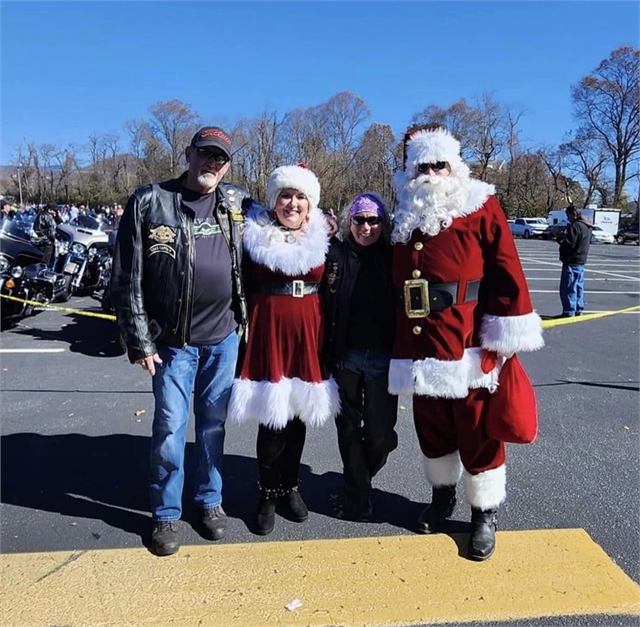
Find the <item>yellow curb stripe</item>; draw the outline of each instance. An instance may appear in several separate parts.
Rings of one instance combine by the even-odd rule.
[[[570,324],[585,322],[610,316],[632,312],[640,310],[640,305],[622,309],[583,315],[577,317],[573,317],[549,320],[542,320],[542,326],[545,329]]]
[[[582,529],[509,531],[498,533],[496,554],[486,562],[476,564],[463,557],[468,536],[411,536],[242,544],[183,546],[177,555],[158,559],[143,549],[131,549],[2,555],[0,624],[20,627],[63,625],[73,627],[168,625],[212,627],[344,626],[352,627],[497,621],[576,615],[640,615],[640,589]],[[297,598],[303,605],[290,612],[284,607]]]
[[[0,294],[0,298],[23,303],[34,306],[41,309],[49,309],[83,316],[103,319],[115,321],[116,317],[113,315],[91,312],[70,308],[62,307],[55,305],[42,303],[38,301],[27,300],[7,295]]]

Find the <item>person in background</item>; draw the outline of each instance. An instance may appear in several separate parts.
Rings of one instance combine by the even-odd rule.
[[[256,532],[265,536],[274,530],[276,509],[293,522],[304,522],[308,517],[308,510],[299,491],[299,470],[308,426],[318,426],[335,417],[339,409],[339,394],[335,380],[327,375],[321,364],[324,335],[324,323],[319,291],[329,244],[328,223],[319,207],[320,185],[316,177],[305,165],[280,166],[270,176],[267,188],[268,208],[259,207],[249,212],[243,240],[246,253],[247,290],[250,306],[248,343],[240,376],[234,383],[228,413],[237,422],[258,422],[257,447],[259,492],[256,516]]]
[[[12,207],[11,203],[3,199],[1,206],[1,213],[0,218],[5,219],[12,220],[15,216],[16,212]]]
[[[230,168],[232,141],[219,127],[203,127],[193,137],[185,152],[189,170],[176,179],[138,188],[129,199],[119,225],[109,291],[130,359],[151,376],[155,405],[151,439],[150,492],[152,519],[151,548],[156,555],[171,555],[179,549],[180,536],[176,522],[181,518],[186,436],[192,393],[194,397],[195,431],[195,480],[193,500],[199,511],[203,535],[212,541],[224,538],[228,521],[222,505],[222,464],[228,401],[235,374],[239,347],[239,331],[246,327],[246,306],[241,274],[242,248],[241,234],[245,211],[251,201],[245,189],[221,181]]]
[[[569,224],[564,234],[559,240],[559,256],[562,266],[559,290],[563,311],[557,318],[566,318],[582,315],[585,306],[584,299],[584,271],[591,240],[591,228],[583,219],[580,211],[573,206],[568,206],[565,211]]]
[[[39,208],[34,223],[33,228],[38,238],[36,246],[42,251],[43,255],[42,262],[50,268],[52,263],[55,246],[56,221],[54,216],[57,214],[57,207],[55,203],[51,203]]]
[[[343,464],[345,499],[344,513],[346,518],[362,522],[371,521],[373,514],[371,495],[372,479],[386,463],[389,453],[397,447],[398,439],[394,429],[397,419],[397,397],[388,393],[388,375],[395,328],[395,292],[391,277],[390,219],[383,202],[376,194],[368,192],[357,196],[343,211],[341,223],[341,240],[333,239],[327,258],[323,287],[327,334],[326,360],[338,383],[342,410],[336,418],[339,449]]]

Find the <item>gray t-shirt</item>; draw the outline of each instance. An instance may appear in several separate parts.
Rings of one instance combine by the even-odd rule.
[[[231,253],[213,211],[216,200],[216,192],[205,195],[183,188],[183,204],[194,212],[195,262],[194,289],[190,344],[201,345],[218,344],[238,327],[232,307],[233,287]]]

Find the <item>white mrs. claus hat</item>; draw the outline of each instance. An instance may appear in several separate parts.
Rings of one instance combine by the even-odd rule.
[[[295,189],[305,194],[310,204],[310,209],[317,207],[320,201],[320,184],[315,174],[304,164],[277,167],[272,173],[269,179],[267,187],[267,199],[270,210],[274,208],[280,190],[287,188]]]

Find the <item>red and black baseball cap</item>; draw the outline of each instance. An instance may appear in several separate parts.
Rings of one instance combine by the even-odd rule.
[[[229,135],[225,131],[218,127],[214,126],[208,126],[200,129],[193,137],[191,141],[191,146],[196,148],[209,147],[214,147],[218,148],[226,154],[230,159],[232,155],[232,142]]]

